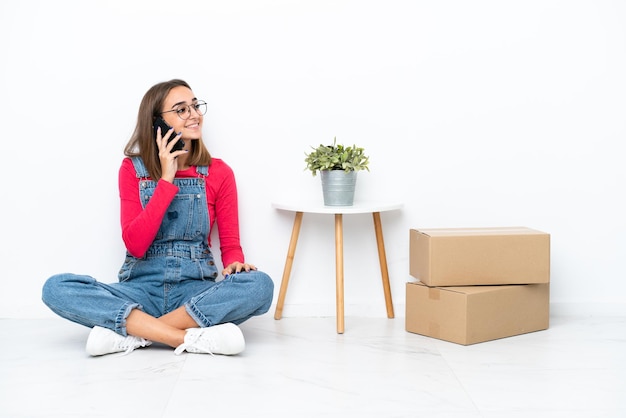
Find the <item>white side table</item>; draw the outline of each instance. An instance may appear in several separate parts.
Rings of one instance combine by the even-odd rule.
[[[304,213],[329,214],[335,214],[336,280],[337,330],[340,334],[344,332],[344,279],[343,256],[343,215],[372,213],[378,249],[378,253],[388,318],[394,318],[394,313],[383,236],[380,212],[402,209],[403,204],[399,203],[372,202],[360,201],[351,206],[326,206],[319,202],[278,202],[272,203],[273,207],[280,210],[295,212],[295,218],[281,283],[274,319],[281,319],[286,294],[300,229]]]

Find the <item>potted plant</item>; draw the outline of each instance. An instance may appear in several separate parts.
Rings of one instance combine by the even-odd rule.
[[[347,147],[336,143],[336,136],[332,145],[323,145],[321,144],[317,147],[310,147],[314,150],[305,154],[306,169],[310,170],[314,177],[320,171],[324,200],[324,204],[330,206],[350,206],[353,204],[356,181],[358,171],[363,170],[369,171],[369,157],[364,154],[364,149],[355,145]]]

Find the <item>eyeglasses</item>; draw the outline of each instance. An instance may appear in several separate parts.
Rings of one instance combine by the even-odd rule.
[[[207,113],[207,103],[203,101],[198,101],[190,105],[182,104],[175,107],[174,109],[162,112],[161,114],[165,113],[174,112],[177,114],[180,119],[185,120],[189,119],[191,116],[191,109],[193,109],[197,114],[201,116]]]

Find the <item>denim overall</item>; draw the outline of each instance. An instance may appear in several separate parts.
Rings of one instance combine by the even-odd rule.
[[[216,281],[219,275],[215,261],[207,243],[210,231],[205,184],[208,167],[198,167],[199,178],[178,178],[173,181],[179,190],[166,212],[154,241],[142,258],[136,258],[128,253],[118,275],[119,283],[107,284],[101,283],[88,276],[67,273],[53,276],[44,284],[43,301],[57,314],[74,322],[91,327],[96,325],[111,329],[126,337],[126,319],[132,309],[137,308],[157,318],[184,305],[187,312],[202,328],[226,322],[239,324],[253,316],[263,314],[269,309],[273,295],[273,282],[267,274],[259,271],[252,271],[228,275],[222,280]],[[139,157],[133,157],[133,163],[138,177],[140,198],[143,208],[147,205],[157,186],[157,182],[149,179],[147,170]]]

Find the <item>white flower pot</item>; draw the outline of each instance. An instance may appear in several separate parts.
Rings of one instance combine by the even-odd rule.
[[[322,170],[320,171],[323,193],[324,205],[331,206],[349,206],[353,205],[354,197],[357,175],[356,171],[345,172],[344,170]]]

